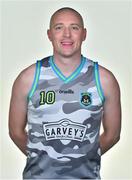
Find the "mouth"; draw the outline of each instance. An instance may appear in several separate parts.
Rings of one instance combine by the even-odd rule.
[[[71,47],[73,44],[73,42],[71,41],[62,41],[61,44],[63,47]]]

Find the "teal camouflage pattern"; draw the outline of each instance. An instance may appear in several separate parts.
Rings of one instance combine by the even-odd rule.
[[[95,76],[95,64],[93,61],[83,57],[85,62],[80,70],[73,79],[67,82],[64,80],[56,73],[51,61],[51,56],[50,56],[36,63],[41,63],[38,82],[33,94],[29,99],[28,104],[28,134],[27,153],[28,153],[26,165],[23,174],[23,179],[94,179],[100,179],[100,163],[101,153],[99,143],[99,137],[100,127],[103,111],[103,103],[100,97],[96,83]]]

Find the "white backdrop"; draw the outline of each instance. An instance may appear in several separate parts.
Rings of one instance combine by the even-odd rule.
[[[0,179],[21,179],[21,175],[24,167],[26,158],[17,148],[10,139],[8,135],[8,116],[9,106],[12,84],[19,73],[26,67],[33,63],[38,59],[40,59],[48,55],[52,54],[52,47],[47,37],[47,29],[49,25],[50,17],[54,11],[62,7],[67,6],[74,8],[81,13],[84,19],[85,25],[88,31],[88,35],[86,40],[83,45],[83,54],[88,57],[96,61],[99,61],[99,63],[112,71],[116,77],[120,85],[121,90],[122,110],[122,128],[121,139],[117,145],[108,152],[102,156],[102,163],[101,174],[103,179],[132,179],[132,122],[131,118],[132,108],[132,96],[131,94],[132,88],[131,84],[132,70],[131,62],[132,58],[131,50],[130,29],[130,1],[119,1],[114,0],[109,1],[81,0],[44,0],[34,1],[28,0],[18,1],[5,1],[7,0],[1,2],[2,8],[2,24],[1,28],[2,36],[2,43],[1,70],[1,75],[2,79],[0,85],[0,92],[2,95],[0,100],[1,104],[1,114],[0,142],[1,154],[0,152],[1,160],[1,172]]]

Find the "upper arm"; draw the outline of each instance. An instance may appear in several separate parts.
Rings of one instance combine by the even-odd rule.
[[[104,68],[100,67],[100,72],[101,82],[105,97],[104,108],[103,119],[103,123],[104,133],[108,134],[110,138],[117,138],[120,136],[121,124],[121,109],[120,94],[120,90],[119,85],[116,79],[113,74]]]
[[[21,72],[15,81],[13,85],[11,98],[10,102],[9,119],[9,132],[12,133],[16,133],[24,130],[27,122],[27,97],[32,84],[34,71],[35,71],[35,67],[33,64],[32,66],[28,68]]]

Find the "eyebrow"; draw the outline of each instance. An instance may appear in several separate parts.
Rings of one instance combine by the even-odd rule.
[[[58,24],[54,24],[53,27],[55,27],[59,25],[63,25],[63,23],[56,23]]]
[[[79,27],[81,27],[83,26],[76,23],[72,23],[69,25],[74,26],[75,25]],[[58,23],[54,25],[53,24],[53,28],[59,25],[65,25],[62,23]]]

